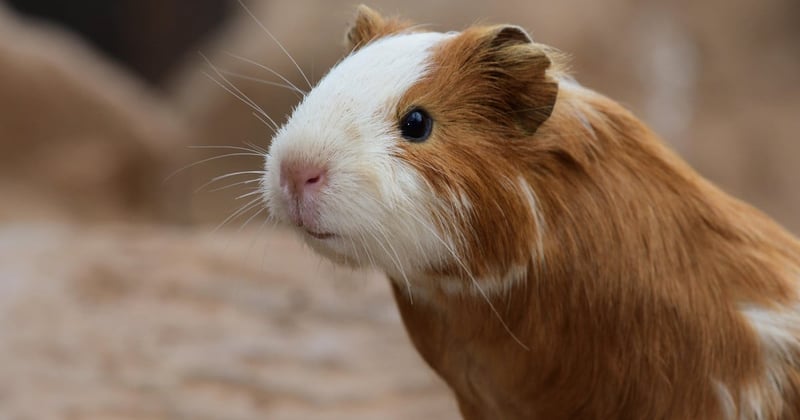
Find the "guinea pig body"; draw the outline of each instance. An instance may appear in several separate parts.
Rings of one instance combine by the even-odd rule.
[[[454,391],[465,419],[610,419],[800,419],[800,243],[763,214],[718,190],[670,152],[650,130],[618,104],[575,83],[565,73],[558,53],[532,41],[522,29],[507,25],[469,28],[459,33],[414,32],[409,25],[362,8],[348,36],[353,51],[307,95],[275,137],[267,157],[263,193],[273,219],[297,229],[311,247],[335,261],[356,266],[375,266],[389,275],[408,334],[421,355]]]

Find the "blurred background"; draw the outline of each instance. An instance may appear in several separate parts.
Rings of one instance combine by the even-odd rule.
[[[233,85],[280,123],[299,99],[265,66],[302,88],[305,82],[290,60],[260,26],[268,27],[314,83],[343,53],[343,33],[357,2],[334,0],[246,0],[255,20],[235,0],[8,0],[0,3],[0,341],[0,419],[162,419],[457,418],[447,391],[423,365],[406,339],[382,276],[330,267],[285,233],[265,227],[260,207],[243,208],[263,162],[244,149],[268,148],[270,132],[248,106],[221,87]],[[727,191],[759,207],[795,233],[800,233],[800,6],[796,0],[739,0],[675,1],[617,0],[513,1],[377,0],[365,3],[385,14],[397,14],[440,30],[459,29],[476,22],[508,22],[525,26],[536,40],[570,53],[577,80],[625,104],[703,174]],[[179,171],[185,165],[212,158],[205,162]]]

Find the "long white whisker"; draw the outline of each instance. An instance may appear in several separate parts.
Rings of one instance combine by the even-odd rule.
[[[266,155],[268,152],[268,150],[260,147],[250,142],[244,142],[244,144],[250,147],[255,151],[262,154],[262,155]]]
[[[268,244],[269,246],[269,241],[265,239],[264,243],[264,247],[262,249],[262,256],[261,260],[260,269],[263,272],[265,269],[267,250]],[[263,232],[266,226],[272,221],[274,225],[274,221],[271,213],[267,212],[267,214],[259,230],[259,236]]]
[[[208,158],[186,165],[168,175],[163,182],[166,182],[173,177],[179,173],[185,170],[200,164],[224,158],[238,156],[256,156],[261,157],[261,155],[254,153],[232,153]]]
[[[241,225],[239,227],[236,231],[237,236],[250,222],[253,219],[267,209],[263,206],[259,209],[259,205],[257,205],[261,203],[257,203],[254,205],[250,205],[248,210],[241,212],[240,216],[245,214],[255,209],[259,210],[255,212]],[[247,261],[249,249],[248,252],[243,253],[242,258],[243,263]],[[228,241],[231,239],[229,236]],[[250,246],[252,248],[252,242]],[[230,242],[227,243],[228,246]]]
[[[383,230],[378,227],[375,223],[371,223],[372,229],[367,231],[384,251],[393,261],[400,272],[406,284],[409,295],[410,302],[413,304],[413,297],[411,291],[410,281],[407,277],[400,258],[399,255],[394,248]],[[382,242],[372,231],[377,231],[381,233],[392,252],[391,254],[384,244]]]
[[[353,253],[353,257],[357,259],[360,254],[359,253],[357,248],[356,248],[354,239],[350,238],[346,238],[348,239],[347,242],[349,245]]]
[[[262,117],[257,112],[253,111],[252,114],[255,117],[266,126],[269,128],[275,133],[276,131],[271,125],[269,121],[268,121]]]
[[[230,221],[234,219],[259,205],[260,205],[260,198],[257,197],[248,203],[244,205],[238,209],[221,222],[212,232],[216,232],[223,226]]]
[[[242,225],[237,229],[237,233],[241,232],[249,223],[253,219],[260,214],[266,210],[266,208],[262,207],[262,208],[248,218],[243,225]]]
[[[266,112],[257,105],[249,100],[249,98],[245,98],[236,93],[233,89],[230,88],[209,74],[205,72],[203,74],[212,81],[233,96],[253,110],[262,114]]]
[[[223,145],[195,145],[187,146],[187,148],[194,149],[221,149],[238,150],[247,152],[258,153],[264,153],[256,147],[250,143],[244,143],[247,145],[253,147],[252,149],[243,147]]]
[[[408,278],[399,255],[386,234],[384,230],[379,228],[375,222],[369,224],[373,231],[377,231],[381,233],[390,249],[394,255],[394,258],[383,245],[378,237],[370,231],[368,231],[378,244],[395,263],[403,278],[407,287],[410,302],[413,306],[413,296],[411,288],[411,284]],[[389,210],[383,203],[370,197],[365,197],[366,199],[383,208]]]
[[[386,243],[394,254],[396,263],[399,270],[406,284],[410,302],[413,306],[413,295],[411,289],[411,285],[409,280],[406,274],[399,256],[383,229],[377,229],[382,235],[386,241]],[[379,242],[378,238],[374,238]]]
[[[263,193],[262,192],[261,190],[255,189],[257,190],[253,191],[240,195],[235,198],[235,200],[237,200],[254,195],[259,194]]]
[[[200,53],[201,56],[215,73],[232,89],[240,95],[239,98],[250,104],[252,108],[271,122],[273,130],[278,130],[278,124],[259,106],[248,96],[243,92],[233,83],[223,75],[217,67],[204,55]],[[224,87],[220,82],[219,85]]]
[[[253,174],[264,175],[266,171],[241,171],[239,172],[235,172],[222,175],[213,178],[196,189],[195,192],[196,193],[200,191],[207,186],[214,183],[214,182],[234,176],[244,175],[249,174]]]
[[[301,95],[306,94],[295,86],[284,83],[280,83],[267,80],[235,72],[228,70],[222,69],[220,70],[223,74],[240,79],[254,82],[271,86],[280,87]]]
[[[499,312],[490,300],[488,296],[478,283],[474,276],[468,268],[458,256],[456,252],[452,249],[450,245],[440,238],[438,234],[423,221],[409,211],[401,207],[397,207],[413,218],[415,218],[420,225],[429,231],[436,239],[440,241],[445,248],[454,258],[468,276],[476,288],[482,296],[505,330],[519,345],[527,351],[531,350],[513,333],[513,332],[505,322]]]
[[[383,209],[387,211],[391,211],[385,204],[374,198],[365,195],[360,198],[370,201],[374,204]],[[416,241],[415,245],[421,256],[424,252],[420,243]],[[413,226],[401,218],[400,220],[406,228],[413,228]]]
[[[260,21],[250,9],[244,4],[243,0],[237,0],[241,6],[251,17],[258,25],[279,47],[295,66],[302,76],[310,88],[313,86],[302,70],[298,64],[294,59],[283,46],[272,34]]]
[[[266,207],[262,207],[261,211],[267,211],[267,214],[265,216],[258,229],[254,230],[252,239],[247,251],[245,254],[246,258],[250,258],[250,253],[257,249],[257,242],[262,236],[262,234],[266,225],[269,221],[269,215]],[[263,258],[262,260],[262,267],[263,265]]]
[[[260,177],[255,179],[251,179],[243,181],[236,182],[225,186],[219,187],[209,190],[207,191],[210,192],[214,192],[223,190],[231,188],[240,185],[252,183],[261,181]]]
[[[251,64],[268,72],[274,75],[290,86],[294,90],[304,96],[308,93],[307,92],[299,88],[293,83],[276,71],[269,67],[261,63],[251,59],[226,51],[225,54],[231,57],[247,63]]]
[[[370,262],[371,266],[371,268],[376,268],[379,266],[377,266],[373,257],[366,245],[367,240],[364,234],[363,230],[358,230],[358,232],[357,232],[361,239],[361,246]]]

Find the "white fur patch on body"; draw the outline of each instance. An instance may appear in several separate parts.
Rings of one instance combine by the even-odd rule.
[[[604,118],[598,114],[597,110],[590,106],[584,101],[566,101],[567,105],[571,108],[572,113],[577,119],[585,130],[594,140],[599,140],[593,126],[592,126],[587,114],[593,114],[592,117],[596,119],[599,118]],[[562,76],[558,78],[559,86],[559,91],[562,95],[566,94],[578,97],[590,97],[599,95],[596,92],[581,85],[573,78],[566,76]]]
[[[422,176],[397,156],[397,143],[404,141],[399,134],[396,108],[403,94],[429,71],[433,47],[453,35],[437,33],[410,33],[381,38],[357,50],[334,67],[304,99],[274,138],[266,162],[263,193],[272,217],[282,224],[290,224],[279,184],[281,162],[292,161],[325,166],[328,174],[328,184],[317,200],[319,229],[337,236],[321,240],[306,235],[306,240],[312,248],[333,259],[381,268],[398,281],[406,281],[419,270],[453,257],[454,244],[437,230],[429,212],[439,204],[431,202],[432,192]],[[471,205],[467,197],[456,195],[462,211],[468,211]]]
[[[518,177],[518,186],[524,199],[525,199],[528,204],[530,210],[530,214],[533,216],[536,226],[536,237],[534,240],[536,247],[535,254],[532,258],[539,263],[544,263],[544,239],[545,220],[539,207],[535,192],[528,182],[521,176]]]
[[[461,278],[437,278],[434,285],[440,288],[446,295],[462,295],[466,294],[477,296],[487,293],[491,295],[501,295],[511,293],[515,287],[525,282],[529,272],[529,260],[522,264],[510,267],[503,273],[484,278],[476,278],[474,282]],[[507,188],[511,189],[510,193],[519,194],[528,205],[530,213],[533,217],[536,225],[536,238],[531,238],[533,245],[530,254],[530,260],[537,264],[544,264],[544,244],[543,237],[545,230],[544,218],[539,208],[535,192],[523,176],[519,176],[515,184],[507,180]]]
[[[713,380],[713,384],[719,400],[724,420],[736,420],[737,407],[729,388],[721,382],[717,380]]]
[[[511,293],[515,286],[523,283],[527,277],[528,273],[528,265],[511,266],[504,274],[490,277],[480,278],[475,278],[474,283],[470,278],[458,277],[437,277],[419,286],[426,287],[439,287],[447,296],[464,296],[501,295]]]
[[[743,308],[741,312],[752,327],[758,337],[762,348],[764,371],[763,377],[757,382],[749,385],[744,389],[740,391],[739,419],[771,419],[778,415],[783,409],[783,401],[782,390],[786,382],[786,371],[788,367],[796,363],[796,359],[800,353],[800,302],[794,305],[775,308],[769,308],[750,306]]]

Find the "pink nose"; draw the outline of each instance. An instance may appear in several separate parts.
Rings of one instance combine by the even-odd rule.
[[[280,182],[282,188],[294,199],[313,198],[327,184],[326,169],[319,165],[299,164],[287,163],[282,165],[281,164]]]

